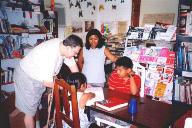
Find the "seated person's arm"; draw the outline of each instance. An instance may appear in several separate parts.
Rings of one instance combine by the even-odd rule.
[[[89,100],[95,97],[95,94],[91,92],[87,93],[83,93],[83,94],[80,99],[79,103],[79,107],[82,108],[84,108],[88,100]]]
[[[135,77],[133,76],[134,74],[133,70],[129,76],[130,78],[130,90],[132,95],[134,95],[138,94],[140,85],[141,83],[141,80],[136,78],[136,75]],[[138,83],[139,85],[137,85]]]

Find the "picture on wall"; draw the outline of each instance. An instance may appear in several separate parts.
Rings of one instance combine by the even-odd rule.
[[[75,33],[81,33],[83,30],[83,26],[82,28],[83,24],[81,21],[72,21],[72,32]]]
[[[85,21],[85,32],[87,32],[92,29],[94,28],[94,21]]]

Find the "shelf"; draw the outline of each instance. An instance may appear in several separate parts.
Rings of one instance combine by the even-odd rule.
[[[192,36],[184,35],[180,35],[182,34],[178,35],[177,34],[176,39],[178,43],[185,42],[192,42]]]
[[[187,77],[192,78],[192,71],[182,71],[182,75],[183,77]]]
[[[192,71],[184,71],[176,69],[175,71],[175,75],[181,76],[185,77],[192,78]]]
[[[11,84],[1,85],[0,88],[1,86],[1,91],[10,92],[14,92],[15,91],[14,84],[15,83],[9,83]]]
[[[0,34],[3,34],[7,35],[5,34],[10,35],[18,35],[22,36],[23,33],[34,34],[48,34],[44,32],[28,32],[16,33],[1,33],[0,31]]]
[[[0,86],[9,85],[15,83],[13,82],[8,82],[4,83],[0,83]]]

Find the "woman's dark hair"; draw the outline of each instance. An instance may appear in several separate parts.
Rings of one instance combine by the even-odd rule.
[[[85,45],[86,49],[90,49],[91,46],[89,41],[89,37],[93,35],[99,36],[98,37],[99,39],[98,44],[96,48],[102,48],[102,47],[104,44],[105,39],[104,39],[102,35],[99,31],[100,30],[95,29],[91,29],[87,34],[86,37],[86,41]]]
[[[68,46],[74,47],[78,46],[83,47],[83,42],[81,38],[75,35],[71,35],[69,36],[64,40],[63,41],[63,45]]]
[[[70,85],[75,85],[76,89],[79,89],[82,84],[86,84],[87,82],[87,80],[84,74],[79,72],[74,72],[76,73],[72,73],[68,76],[67,81]]]
[[[122,57],[118,59],[117,60],[115,64],[117,65],[115,66],[123,66],[125,68],[131,68],[132,69],[133,68],[133,64],[132,60],[128,57],[124,56],[125,57]]]

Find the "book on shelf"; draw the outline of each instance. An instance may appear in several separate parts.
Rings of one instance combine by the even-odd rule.
[[[116,110],[116,109],[127,106],[128,105],[128,101],[126,100],[120,99],[115,97],[111,97],[113,98],[105,99],[106,100],[96,102],[96,106],[108,111]]]

